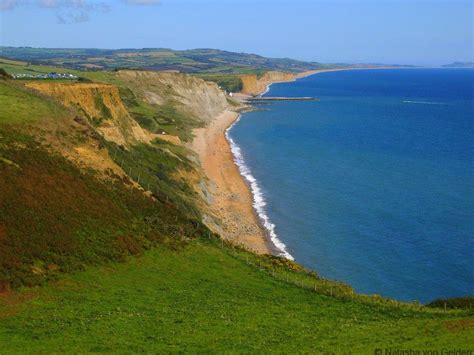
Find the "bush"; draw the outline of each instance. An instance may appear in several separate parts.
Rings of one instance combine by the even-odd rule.
[[[86,82],[88,83],[93,82],[93,81],[87,78],[83,77],[80,77],[76,80],[79,82]]]
[[[467,296],[463,297],[455,298],[437,299],[426,305],[429,307],[438,308],[444,308],[446,305],[446,308],[453,309],[465,309],[469,310],[473,308],[474,306],[474,296]]]

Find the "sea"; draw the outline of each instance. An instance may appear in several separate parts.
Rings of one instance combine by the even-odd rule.
[[[319,73],[293,82],[272,85],[264,96],[313,97],[318,101],[270,101],[257,104],[255,111],[244,113],[227,132],[236,163],[252,190],[255,209],[280,255],[295,260],[323,277],[348,283],[358,292],[394,298],[403,301],[418,301],[424,303],[440,298],[474,295],[474,69],[405,69],[351,70]]]

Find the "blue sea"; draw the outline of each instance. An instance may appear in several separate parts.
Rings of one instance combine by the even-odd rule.
[[[474,294],[474,69],[394,69],[390,70],[357,70],[321,73],[290,83],[272,85],[266,96],[316,96],[320,101],[283,101],[258,104],[258,111],[243,114],[241,118],[228,132],[237,162],[252,188],[258,213],[281,253],[326,277],[348,283],[358,292],[381,295],[407,301],[428,302],[439,297],[455,297]]]

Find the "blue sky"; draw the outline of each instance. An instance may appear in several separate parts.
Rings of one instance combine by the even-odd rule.
[[[409,0],[348,1],[288,0],[119,0],[110,1],[74,0],[0,0],[0,44],[13,46],[120,48],[164,47],[178,49],[201,48],[216,48],[234,51],[255,53],[273,57],[284,57],[323,62],[367,62],[436,65],[457,61],[473,61],[473,1]]]

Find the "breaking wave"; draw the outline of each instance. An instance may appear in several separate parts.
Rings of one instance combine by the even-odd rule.
[[[234,142],[229,133],[230,129],[242,118],[240,117],[226,130],[225,135],[230,145],[234,160],[241,174],[247,182],[250,187],[253,198],[253,206],[262,224],[267,231],[273,244],[276,248],[279,255],[293,261],[294,257],[287,251],[287,247],[278,237],[275,230],[275,226],[271,221],[265,210],[266,202],[263,194],[256,179],[251,173],[250,168],[245,163],[240,147]]]

